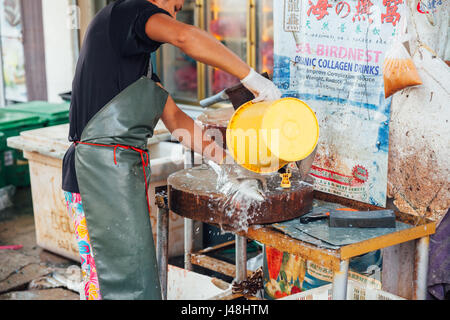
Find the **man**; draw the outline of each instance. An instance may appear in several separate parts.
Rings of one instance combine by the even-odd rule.
[[[156,74],[147,72],[151,69],[150,55],[164,43],[174,45],[196,60],[227,72],[240,79],[245,86],[254,93],[258,101],[279,99],[282,95],[272,82],[259,75],[237,56],[204,30],[176,21],[176,15],[183,8],[184,0],[117,0],[100,11],[89,25],[81,51],[73,83],[69,140],[73,142],[63,161],[63,184],[69,213],[74,224],[80,251],[86,299],[161,299],[154,246],[149,217],[150,208],[146,192],[150,174],[149,156],[146,150],[147,139],[152,135],[157,122],[161,119],[170,132],[183,144],[212,161],[222,163],[226,157],[224,150],[214,142],[203,139],[202,129],[197,126],[192,119],[177,107],[174,101],[162,87]],[[178,133],[180,128],[189,134],[182,136]]]

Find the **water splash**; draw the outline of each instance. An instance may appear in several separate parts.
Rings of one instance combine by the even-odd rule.
[[[217,191],[225,196],[223,201],[221,201],[220,206],[227,215],[234,218],[234,228],[240,231],[247,231],[249,226],[248,222],[250,217],[248,215],[249,209],[252,207],[258,207],[266,199],[264,191],[264,186],[261,181],[261,177],[254,176],[246,169],[235,166],[221,166],[209,160],[208,165],[214,170],[217,175],[217,180],[216,187]]]

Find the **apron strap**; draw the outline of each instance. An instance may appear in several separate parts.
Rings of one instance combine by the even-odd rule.
[[[152,54],[149,54],[149,65],[147,73],[147,78],[151,79],[153,74],[152,56]]]

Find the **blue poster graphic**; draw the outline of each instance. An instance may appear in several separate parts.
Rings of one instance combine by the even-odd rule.
[[[321,191],[384,207],[386,203],[390,112],[391,99],[385,99],[384,94],[383,66],[385,55],[399,29],[399,23],[405,12],[405,0],[349,0],[345,1],[331,0],[279,0],[274,2],[274,33],[275,37],[274,52],[274,82],[282,91],[284,97],[295,97],[305,102],[315,111],[319,121],[321,132],[317,154],[311,174],[315,179],[315,188]]]

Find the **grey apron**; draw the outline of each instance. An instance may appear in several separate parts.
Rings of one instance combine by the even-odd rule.
[[[161,300],[161,293],[154,243],[149,213],[149,208],[146,187],[149,183],[151,173],[147,150],[147,142],[162,114],[169,94],[149,78],[143,77],[119,94],[93,117],[84,129],[80,142],[76,144],[75,161],[77,177],[99,280],[100,292],[104,300]]]

